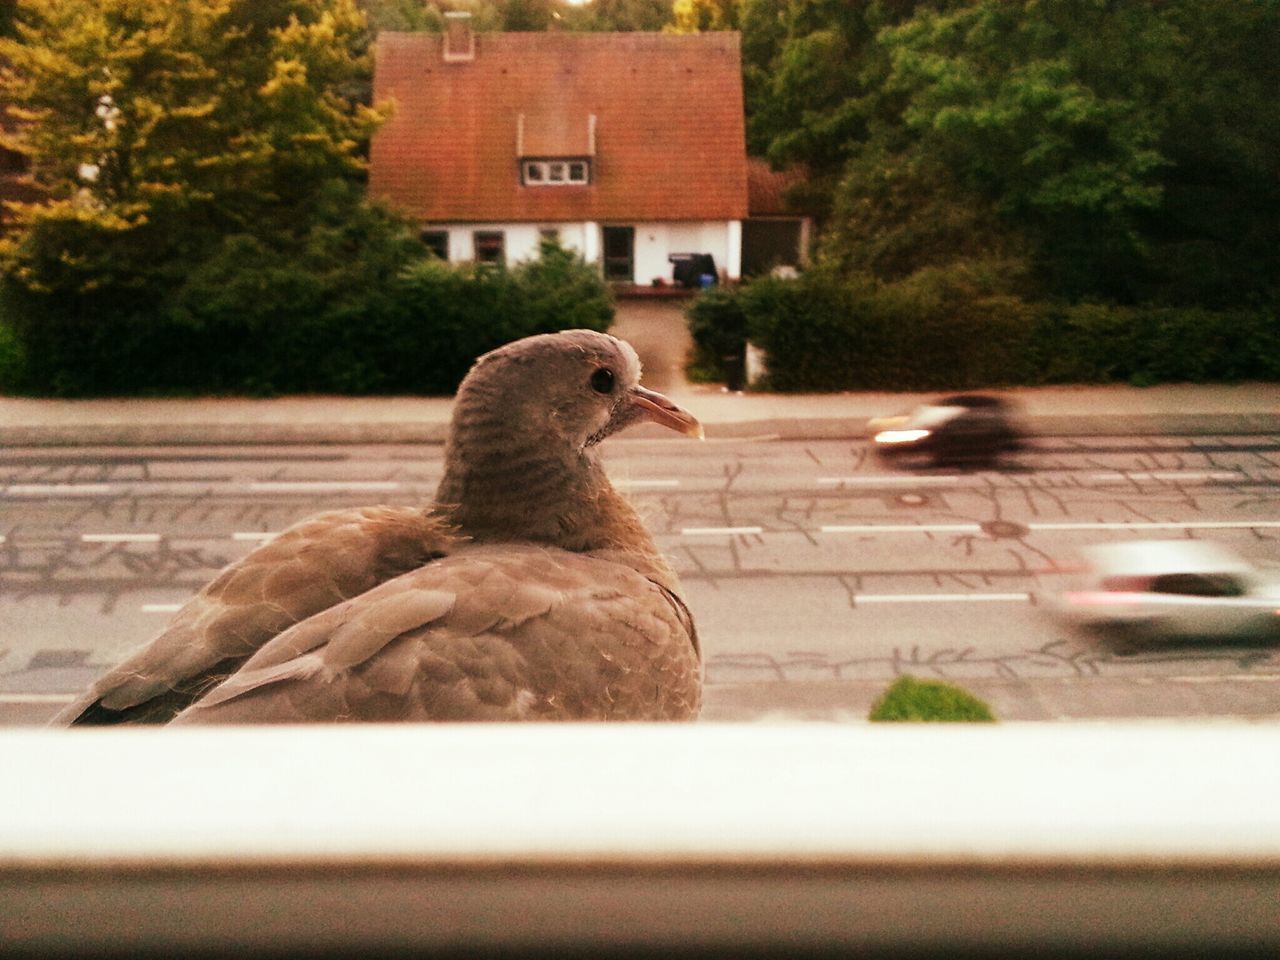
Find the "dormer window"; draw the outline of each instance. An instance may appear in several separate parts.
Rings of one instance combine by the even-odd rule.
[[[591,170],[589,158],[574,158],[570,159],[526,159],[521,162],[522,183],[527,186],[551,186],[586,185],[590,183]]]

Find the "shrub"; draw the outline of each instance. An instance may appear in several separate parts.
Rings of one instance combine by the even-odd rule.
[[[888,341],[880,324],[863,309],[856,289],[830,280],[826,275],[812,270],[797,280],[766,278],[752,284],[745,289],[743,308],[746,315],[750,340],[764,349],[767,357],[766,386],[781,391],[849,389],[851,380],[857,384],[869,358],[883,355]]]
[[[424,256],[421,246],[368,210],[364,222],[358,216],[311,231],[302,250],[274,248],[248,233],[224,236],[217,247],[169,286],[152,277],[136,277],[88,287],[82,295],[50,295],[10,279],[4,286],[11,316],[0,338],[0,384],[10,390],[69,396],[171,393],[294,393],[298,392],[444,394],[452,392],[477,355],[518,337],[572,327],[605,330],[614,316],[610,293],[594,269],[558,246],[547,246],[541,258],[508,269],[449,265]]]
[[[876,722],[994,722],[995,718],[987,704],[958,687],[939,681],[923,681],[904,674],[896,680],[874,704],[869,714],[869,720]]]
[[[690,379],[696,382],[712,382],[726,380],[728,373],[726,363],[730,357],[739,358],[743,356],[747,339],[747,322],[738,291],[724,287],[711,287],[699,294],[686,309],[686,318],[694,347],[687,370]]]
[[[689,310],[690,327],[701,350],[694,363],[711,363],[722,337],[735,337],[743,317],[749,338],[767,352],[767,387],[783,391],[824,390],[959,390],[1004,385],[1121,382],[1136,384],[1280,379],[1280,326],[1274,309],[1262,307],[1226,311],[1164,306],[1059,305],[1026,301],[1002,279],[1000,265],[968,262],[921,270],[895,283],[877,285],[847,279],[818,268],[795,280],[764,279],[699,298]]]

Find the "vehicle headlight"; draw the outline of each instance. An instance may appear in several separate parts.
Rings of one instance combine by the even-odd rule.
[[[897,444],[917,442],[930,435],[930,431],[926,429],[908,429],[906,430],[887,430],[877,433],[874,437],[875,442],[885,444]]]

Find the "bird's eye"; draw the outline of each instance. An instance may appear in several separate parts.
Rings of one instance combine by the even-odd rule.
[[[590,379],[590,385],[593,390],[602,394],[608,394],[612,392],[614,386],[615,378],[613,372],[609,369],[603,367],[595,370]]]

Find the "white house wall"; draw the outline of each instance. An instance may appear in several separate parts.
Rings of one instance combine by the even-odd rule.
[[[672,265],[668,260],[669,255],[680,253],[706,253],[713,256],[718,268],[732,280],[740,278],[742,229],[740,221],[706,221],[700,222],[611,223],[607,226],[633,226],[635,230],[635,283],[647,285],[657,278],[672,282]],[[509,265],[537,257],[542,229],[556,229],[562,245],[579,253],[588,262],[599,262],[602,248],[601,233],[602,225],[594,222],[539,224],[516,223],[498,224],[456,224],[426,227],[447,231],[449,236],[449,258],[451,262],[465,262],[474,258],[473,234],[477,231],[501,231],[504,235],[505,257]]]

